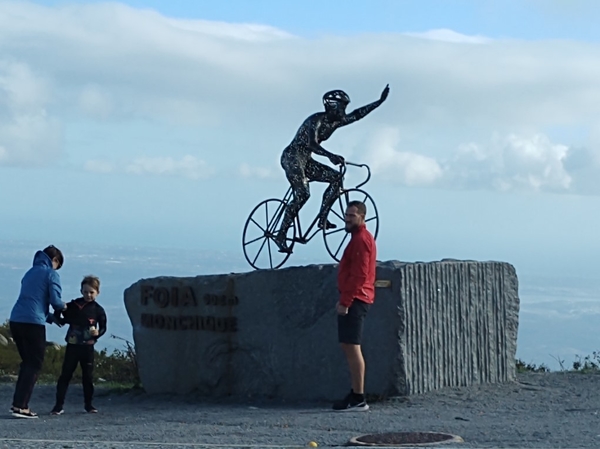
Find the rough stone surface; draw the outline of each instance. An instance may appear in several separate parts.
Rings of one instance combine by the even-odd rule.
[[[125,291],[125,304],[132,323],[142,383],[149,393],[195,393],[207,396],[261,397],[291,400],[331,400],[346,395],[349,378],[344,358],[338,346],[335,307],[338,297],[336,285],[337,265],[315,265],[279,270],[185,278],[163,277],[141,280]],[[443,261],[427,263],[384,262],[378,264],[377,280],[391,283],[376,290],[376,301],[366,320],[363,350],[367,364],[366,393],[382,397],[420,393],[447,386],[466,386],[477,383],[500,382],[514,379],[519,300],[516,274],[512,265],[496,262]]]
[[[391,264],[399,271],[401,289],[397,301],[402,321],[399,342],[401,346],[402,368],[406,385],[399,385],[399,391],[407,394],[420,393],[447,386],[468,386],[475,383],[500,382],[514,379],[519,305],[517,276],[514,267],[510,264],[495,262],[466,262],[445,260],[437,263]],[[385,275],[392,275],[392,268],[385,268]]]

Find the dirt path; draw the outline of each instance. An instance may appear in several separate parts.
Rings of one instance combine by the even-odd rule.
[[[342,446],[353,436],[379,432],[438,431],[460,435],[466,442],[442,447],[491,448],[517,447],[522,448],[600,448],[600,375],[569,373],[520,374],[516,383],[447,389],[405,399],[371,404],[371,411],[364,413],[334,413],[329,410],[329,404],[282,404],[259,402],[240,404],[205,402],[192,397],[150,396],[141,393],[109,394],[99,388],[95,405],[101,410],[97,416],[83,413],[81,387],[75,384],[70,388],[64,415],[57,417],[47,415],[53,404],[54,386],[37,386],[30,406],[41,415],[37,420],[13,419],[8,412],[14,387],[9,384],[0,385],[0,399],[5,408],[0,417],[0,448],[106,448],[123,449],[127,448],[278,447],[306,447],[308,442],[315,441],[322,447]]]

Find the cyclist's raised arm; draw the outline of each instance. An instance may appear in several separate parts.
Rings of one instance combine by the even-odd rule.
[[[386,85],[381,95],[380,99],[374,102],[359,108],[355,110],[348,114],[343,118],[341,126],[347,125],[363,118],[371,112],[382,104],[386,99],[389,93],[389,85]]]

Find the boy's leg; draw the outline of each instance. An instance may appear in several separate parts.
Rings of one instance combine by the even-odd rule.
[[[13,398],[13,407],[26,410],[29,409],[29,400],[43,364],[45,352],[46,340],[45,326],[26,323],[20,323],[10,322],[9,326],[20,356],[22,360],[20,367],[17,381]]]
[[[55,409],[62,410],[64,403],[69,383],[76,368],[79,360],[78,347],[80,345],[71,344],[67,344],[60,377],[59,377],[57,385]]]
[[[84,402],[86,410],[90,411],[89,409],[93,408],[92,403],[94,390],[93,381],[94,357],[94,345],[85,345],[82,349],[81,357],[80,360],[82,372],[82,383],[84,395]]]

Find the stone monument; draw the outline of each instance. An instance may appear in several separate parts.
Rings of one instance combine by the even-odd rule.
[[[336,283],[337,265],[314,265],[302,267],[183,278],[161,277],[140,280],[125,291],[125,303],[132,325],[142,384],[148,393],[196,394],[215,397],[272,398],[287,400],[335,400],[347,393],[349,381],[346,362],[337,342],[336,304],[338,297]],[[366,393],[384,397],[416,394],[440,388],[514,380],[519,305],[517,276],[514,267],[508,263],[443,260],[429,263],[378,262],[376,297],[365,323],[363,350],[366,362]]]

